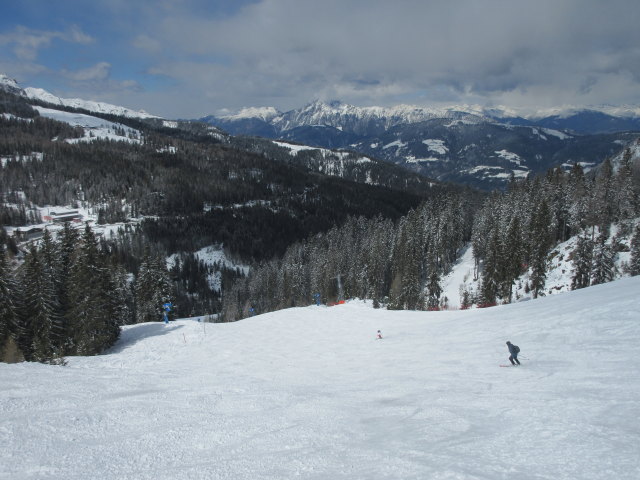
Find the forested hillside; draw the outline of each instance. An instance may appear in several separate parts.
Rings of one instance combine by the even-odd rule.
[[[206,264],[195,254],[202,249],[215,247],[246,265],[281,256],[290,244],[343,223],[350,216],[378,217],[395,220],[417,206],[422,200],[462,188],[437,184],[382,162],[342,153],[312,150],[293,156],[287,147],[257,139],[234,139],[204,124],[118,117],[30,100],[16,92],[0,89],[0,231],[2,304],[7,313],[0,318],[0,355],[48,362],[65,355],[98,353],[116,339],[119,325],[162,319],[162,303],[173,302],[172,316],[208,315],[220,311],[222,291],[244,272],[226,263]],[[95,211],[96,222],[79,230],[54,224],[40,215],[44,206]],[[39,231],[32,240],[17,233],[34,228]],[[172,255],[177,259],[169,266],[165,260]]]
[[[258,312],[309,304],[318,293],[325,302],[354,297],[372,299],[376,307],[382,303],[393,309],[439,309],[447,302],[442,296],[441,279],[456,259],[461,247],[468,242],[472,243],[480,285],[479,292],[463,292],[462,306],[490,306],[500,302],[511,302],[514,282],[527,272],[527,290],[535,297],[543,294],[552,246],[578,234],[584,239],[573,254],[575,289],[614,279],[612,258],[625,247],[617,240],[607,241],[610,224],[622,222],[621,235],[631,236],[631,260],[626,273],[634,275],[640,273],[640,225],[633,231],[633,219],[640,217],[640,169],[629,148],[623,158],[621,167],[615,173],[608,159],[595,174],[587,176],[578,164],[567,174],[560,168],[550,170],[544,177],[511,182],[507,191],[494,193],[485,200],[481,208],[465,193],[430,199],[396,222],[380,219],[351,218],[345,225],[290,247],[282,259],[266,263],[237,284],[225,298],[223,319],[230,321]]]

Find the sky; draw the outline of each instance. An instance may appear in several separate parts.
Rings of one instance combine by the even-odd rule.
[[[298,108],[314,100],[339,100],[358,106],[410,104],[422,106],[440,106],[456,104],[499,105],[531,111],[565,105],[640,104],[640,3],[636,0],[406,0],[170,0],[56,0],[2,1],[0,21],[0,71],[25,86],[40,87],[62,97],[101,101],[143,110],[168,118],[193,118],[236,111],[243,107],[273,106],[282,111]]]

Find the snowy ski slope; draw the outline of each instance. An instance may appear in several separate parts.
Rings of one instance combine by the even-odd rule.
[[[303,479],[568,480],[610,479],[633,480],[640,479],[640,276],[574,292],[482,310],[439,312],[377,311],[358,301],[335,307],[309,307],[280,311],[229,324],[205,324],[184,320],[166,326],[162,323],[127,326],[118,344],[104,356],[71,358],[67,367],[24,364],[0,366],[0,479]],[[522,367],[498,368],[507,362],[507,339],[521,347]],[[383,340],[375,340],[376,329],[382,329]]]

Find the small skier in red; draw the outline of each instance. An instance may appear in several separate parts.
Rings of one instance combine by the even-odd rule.
[[[377,333],[377,339],[382,339],[382,337],[381,330],[378,330]]]

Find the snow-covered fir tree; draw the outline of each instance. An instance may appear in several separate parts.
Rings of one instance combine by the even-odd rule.
[[[19,318],[15,303],[15,296],[17,288],[12,272],[9,268],[4,247],[0,245],[0,361],[10,362],[19,361],[24,358],[22,353],[19,349],[17,341],[18,334]]]
[[[72,349],[74,353],[82,355],[91,355],[101,352],[107,346],[111,345],[119,337],[119,330],[115,313],[116,307],[114,298],[110,295],[113,291],[113,283],[105,264],[105,260],[98,248],[98,243],[92,230],[87,224],[81,238],[71,270],[71,274],[67,286],[69,294],[70,309],[69,318],[74,331]]]
[[[596,285],[612,281],[616,275],[615,260],[616,254],[611,245],[606,243],[608,237],[607,233],[602,232],[597,239],[594,246],[593,257],[593,264],[591,278],[591,285]]]
[[[633,276],[640,275],[640,225],[637,225],[633,236],[631,242],[631,251],[630,260],[628,268],[629,274]]]
[[[589,236],[585,233],[578,237],[576,247],[572,254],[574,268],[572,278],[571,289],[573,290],[588,287],[591,282],[591,274],[593,262],[593,242]]]
[[[163,303],[172,302],[173,296],[171,282],[166,265],[161,259],[153,255],[147,250],[140,266],[135,284],[136,314],[137,323],[159,321],[163,318]]]

